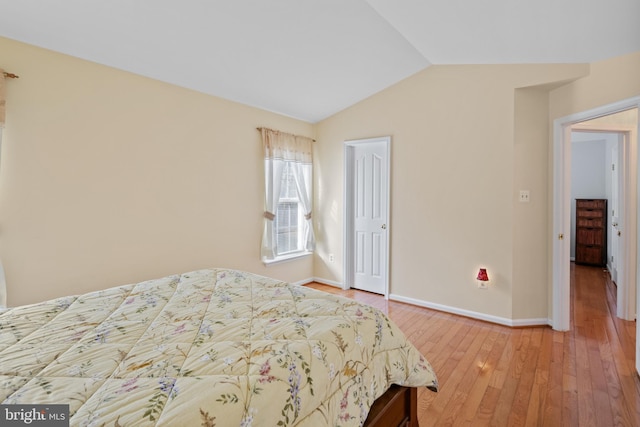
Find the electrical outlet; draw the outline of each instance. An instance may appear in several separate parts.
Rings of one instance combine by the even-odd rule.
[[[480,289],[484,289],[484,290],[488,289],[487,283],[486,281],[482,281],[478,280],[477,282],[478,284],[478,288]]]
[[[328,256],[330,264],[331,263],[335,262],[334,261],[334,254],[329,254]]]
[[[519,201],[522,203],[528,203],[530,200],[530,191],[528,190],[520,190],[519,197]]]

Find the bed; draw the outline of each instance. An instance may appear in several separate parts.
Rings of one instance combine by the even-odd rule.
[[[392,321],[379,310],[348,299],[250,273],[227,269],[206,269],[10,309],[0,313],[0,403],[5,404],[69,404],[69,422],[75,426],[127,426],[131,425],[172,426],[331,426],[392,425],[416,425],[416,386],[438,391],[437,378],[429,364]]]

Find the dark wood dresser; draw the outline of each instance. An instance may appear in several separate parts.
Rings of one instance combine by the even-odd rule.
[[[578,264],[601,266],[605,266],[607,258],[607,199],[576,199],[576,219],[575,262]]]

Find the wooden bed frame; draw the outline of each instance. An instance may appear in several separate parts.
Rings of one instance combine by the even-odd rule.
[[[376,400],[371,408],[364,426],[369,427],[418,427],[417,410],[417,388],[409,388],[396,385],[392,385],[383,395]]]

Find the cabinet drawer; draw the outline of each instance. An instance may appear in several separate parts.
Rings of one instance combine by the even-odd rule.
[[[601,228],[597,229],[587,228],[576,228],[576,239],[579,244],[588,245],[595,245],[602,246],[604,239],[604,230]]]
[[[577,199],[576,202],[576,208],[578,209],[582,208],[589,209],[601,209],[605,208],[605,199]]]
[[[603,265],[604,257],[603,246],[595,246],[578,244],[576,247],[575,262],[580,264]]]
[[[585,217],[578,216],[576,225],[577,227],[596,228],[604,228],[604,219],[601,217],[597,218],[593,218]]]
[[[580,218],[603,218],[604,216],[604,211],[602,210],[586,209],[579,209],[577,212],[577,217]]]

